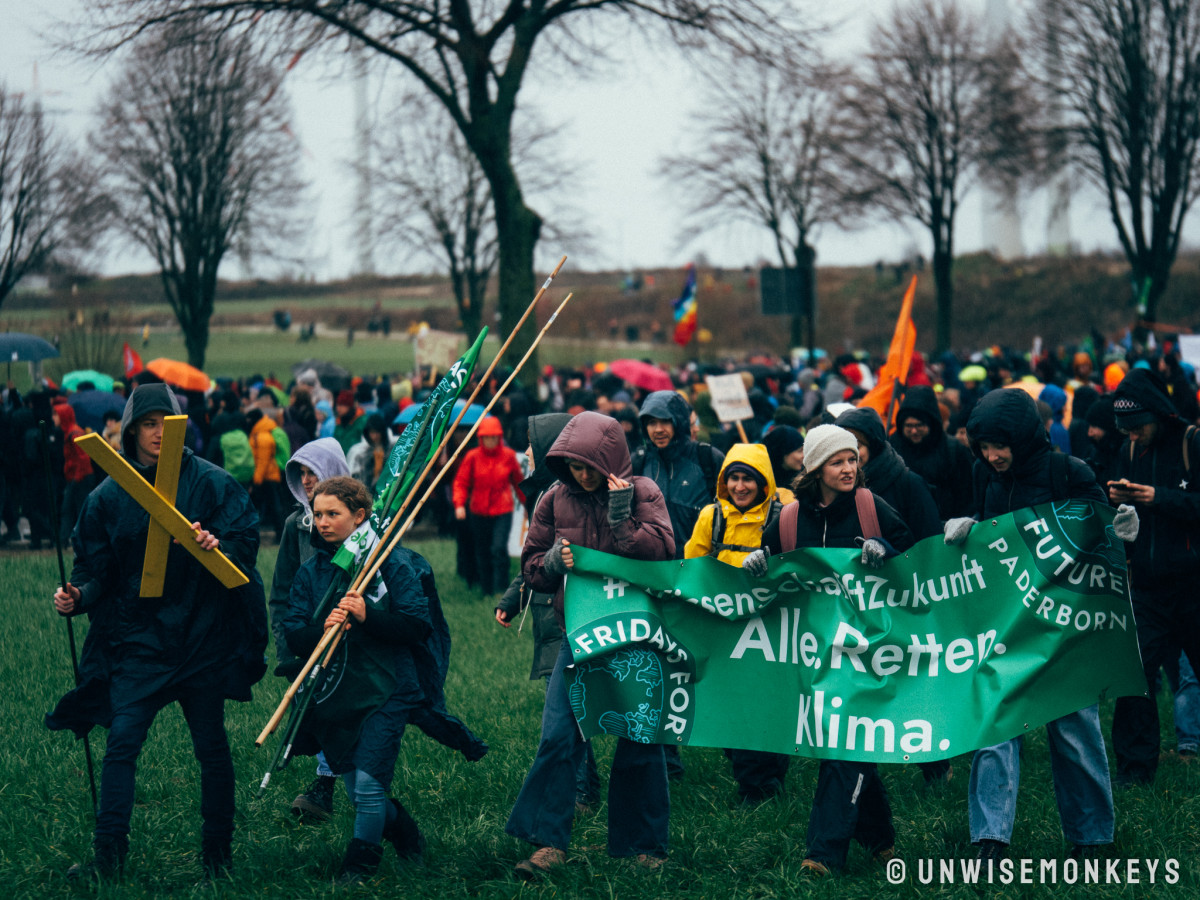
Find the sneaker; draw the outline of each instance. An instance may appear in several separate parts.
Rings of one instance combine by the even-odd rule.
[[[333,816],[333,801],[336,776],[318,776],[303,794],[296,797],[291,806],[292,813],[306,823],[318,823],[326,821]]]
[[[825,877],[831,874],[830,869],[824,864],[810,858],[805,858],[800,865],[801,874],[808,875],[814,877]]]
[[[643,853],[639,853],[634,859],[635,865],[645,871],[652,872],[660,870],[666,862],[666,858]]]
[[[564,851],[557,848],[547,846],[536,850],[531,856],[516,863],[514,867],[514,873],[520,878],[527,880],[533,880],[549,874],[552,870],[565,864],[566,860],[566,855]]]
[[[992,860],[998,861],[1006,858],[1007,854],[1008,845],[1003,842],[989,839],[983,839],[978,843],[979,848],[976,855],[976,859],[983,861]]]
[[[1177,749],[1177,754],[1180,758],[1185,760],[1194,759],[1197,757],[1197,747],[1189,745],[1180,745]]]

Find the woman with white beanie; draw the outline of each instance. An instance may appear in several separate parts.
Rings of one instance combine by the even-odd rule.
[[[858,464],[858,440],[852,433],[835,425],[821,425],[809,430],[804,443],[804,469],[793,485],[796,501],[784,507],[777,521],[763,532],[763,549],[749,555],[742,566],[757,576],[767,572],[767,556],[803,547],[862,548],[862,563],[873,567],[915,543],[911,532],[893,509],[863,486],[863,476]],[[822,760],[807,833],[807,855],[801,869],[820,876],[845,867],[850,841],[855,838],[878,859],[885,860],[893,856],[895,835],[887,794],[874,763]],[[867,527],[860,517],[870,520],[872,507],[878,527]],[[810,596],[819,603],[824,594]]]

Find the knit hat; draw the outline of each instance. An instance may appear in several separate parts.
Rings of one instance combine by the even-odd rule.
[[[1088,425],[1101,428],[1108,432],[1115,430],[1114,406],[1115,400],[1111,394],[1102,396],[1089,407],[1085,417]]]
[[[734,462],[724,468],[722,478],[726,480],[735,473],[740,473],[753,479],[759,488],[762,489],[766,487],[766,479],[764,475],[746,463],[738,462]]]
[[[355,393],[348,389],[344,389],[336,395],[335,405],[340,406],[355,407]]]
[[[852,450],[857,457],[858,441],[848,430],[834,425],[819,425],[809,430],[805,438],[804,447],[804,469],[810,472],[818,470],[834,455],[844,450]]]
[[[1128,430],[1157,421],[1155,413],[1145,407],[1136,399],[1127,395],[1118,395],[1115,400],[1114,411],[1117,427],[1124,430]]]

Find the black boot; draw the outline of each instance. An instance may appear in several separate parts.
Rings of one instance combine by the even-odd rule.
[[[127,840],[108,837],[96,837],[94,841],[94,851],[93,860],[87,863],[71,865],[66,876],[69,881],[84,881],[91,882],[120,880],[123,873],[123,867],[128,846]]]
[[[336,776],[318,776],[310,785],[306,791],[295,798],[291,807],[293,814],[306,823],[314,824],[328,820],[333,815],[334,795],[334,788],[336,784]]]
[[[231,841],[227,839],[219,840],[205,838],[202,843],[202,864],[205,881],[209,881],[221,878],[230,878],[232,871],[232,858]]]
[[[383,838],[391,843],[401,859],[418,861],[422,859],[426,843],[415,821],[398,799],[388,798],[398,815],[383,831]]]
[[[348,845],[341,870],[334,883],[339,887],[351,886],[365,882],[375,874],[382,859],[382,845],[374,844],[355,838]]]

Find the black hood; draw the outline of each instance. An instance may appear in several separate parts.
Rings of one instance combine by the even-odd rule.
[[[868,449],[872,457],[882,452],[883,447],[888,446],[885,429],[882,420],[879,415],[874,409],[866,407],[848,410],[839,415],[835,422],[837,426],[848,430],[852,429],[861,433],[865,436]]]
[[[898,427],[906,417],[915,417],[924,421],[929,425],[932,434],[936,435],[944,432],[941,414],[936,393],[932,387],[922,385],[907,388],[895,420]]]
[[[972,451],[982,460],[978,444],[984,442],[1008,446],[1013,452],[1012,474],[1022,474],[1044,454],[1050,452],[1051,444],[1035,402],[1029,394],[1019,388],[1000,388],[985,394],[975,406],[967,423],[967,429]]]
[[[533,470],[529,477],[523,480],[519,486],[522,493],[529,501],[533,499],[557,480],[555,475],[545,464],[546,455],[572,416],[566,413],[552,413],[529,417],[528,422],[528,431],[529,445],[532,450],[532,458]]]
[[[835,425],[862,433],[866,439],[869,456],[868,462],[862,467],[867,486],[877,493],[885,492],[908,470],[904,460],[888,441],[882,420],[874,408],[864,407],[846,411],[839,416]]]
[[[122,451],[127,460],[133,462],[137,461],[136,440],[132,426],[141,418],[152,412],[162,412],[166,415],[180,415],[181,411],[178,401],[170,387],[163,383],[142,384],[133,391],[125,407],[121,423]]]
[[[1135,401],[1141,406],[1161,420],[1173,418],[1178,415],[1178,410],[1172,401],[1162,378],[1155,372],[1149,369],[1137,368],[1129,372],[1120,383],[1114,394],[1115,399],[1127,398]]]
[[[642,405],[639,416],[642,426],[642,434],[644,442],[649,449],[655,447],[646,435],[645,426],[646,417],[668,420],[672,422],[674,429],[674,435],[671,441],[663,451],[658,451],[665,457],[672,458],[685,445],[691,440],[691,405],[676,391],[654,391],[646,397]]]

